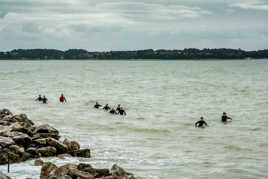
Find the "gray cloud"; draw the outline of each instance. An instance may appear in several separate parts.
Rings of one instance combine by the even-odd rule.
[[[90,50],[112,50],[152,48],[173,48],[196,47],[203,48],[226,47],[252,49],[261,48],[267,48],[266,45],[268,25],[264,23],[268,17],[266,10],[267,6],[267,2],[263,1],[241,0],[201,0],[115,0],[48,0],[44,1],[28,0],[0,0],[0,46],[0,50],[7,50],[15,48],[57,48],[61,49],[74,48],[84,48]]]
[[[268,11],[268,4],[264,4],[255,2],[246,2],[242,3],[235,3],[231,5],[231,7],[235,7],[243,9],[259,10],[264,10]]]

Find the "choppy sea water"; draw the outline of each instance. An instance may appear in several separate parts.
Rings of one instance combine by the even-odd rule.
[[[241,178],[245,179],[254,178],[268,178],[268,60],[247,60],[245,61],[0,61],[0,108],[8,108],[14,113],[25,113],[37,124],[43,124],[47,123],[59,129],[62,137],[78,141],[84,147],[90,147],[92,154],[92,159],[71,158],[63,160],[55,158],[44,159],[61,165],[70,162],[87,162],[98,168],[111,168],[112,164],[116,163],[131,172],[149,179],[206,178]],[[28,161],[24,163],[12,165],[10,176],[14,178],[39,178],[41,168],[33,166],[33,161]],[[96,100],[103,104],[107,103],[114,105],[120,104],[126,108],[127,116],[115,116],[101,110],[96,110],[92,108]],[[209,127],[202,129],[194,129],[194,123],[203,115]],[[231,123],[224,125],[219,121],[223,110],[234,119]],[[44,104],[34,101],[38,94],[47,95],[49,104]],[[68,100],[68,104],[59,104],[58,98],[63,91]],[[0,170],[6,173],[7,166],[0,166]]]

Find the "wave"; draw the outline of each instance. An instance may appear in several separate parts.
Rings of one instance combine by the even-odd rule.
[[[27,70],[18,70],[16,71],[12,71],[4,72],[0,72],[0,75],[16,75],[29,74],[35,71]]]
[[[250,130],[252,131],[261,131],[263,129],[259,127],[260,128],[254,128]]]
[[[223,147],[225,148],[223,149],[232,150],[239,151],[243,149],[238,146],[232,145],[228,145]]]
[[[122,127],[126,130],[130,130],[136,132],[140,132],[154,134],[166,134],[170,133],[170,130],[166,129],[156,128],[143,128],[139,127],[129,126],[124,125],[124,126],[119,127],[122,128]]]

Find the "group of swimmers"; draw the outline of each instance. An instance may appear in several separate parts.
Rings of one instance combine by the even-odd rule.
[[[201,127],[208,126],[208,124],[204,121],[204,117],[200,117],[200,120],[195,123],[195,127]],[[227,113],[225,112],[223,112],[222,116],[221,121],[224,123],[228,122],[228,119],[232,120],[232,118],[227,116]]]
[[[45,104],[46,104],[48,100],[44,94],[43,98],[40,94],[36,99],[36,101],[39,101],[44,103]]]
[[[118,105],[116,109],[114,107],[110,107],[109,104],[105,104],[102,108],[102,104],[101,106],[97,100],[96,103],[94,106],[94,108],[98,109],[101,108],[106,111],[108,112],[108,110],[110,114],[113,114],[126,115],[126,113],[123,107],[119,104]]]
[[[36,102],[37,101],[43,102],[43,104],[46,104],[48,100],[44,94],[43,97],[40,95],[36,98]],[[59,101],[62,103],[66,102],[64,103],[68,102],[67,101],[64,95],[63,96],[63,92],[59,98]]]
[[[96,105],[95,103],[94,108],[98,109],[101,108],[106,111],[108,112],[108,110],[110,114],[113,114],[126,115],[126,113],[123,107],[119,104],[118,105],[116,109],[114,107],[110,107],[109,104],[105,104],[104,106],[100,105],[98,101],[96,101]],[[195,124],[195,127],[204,127],[209,125],[204,121],[204,117],[201,116],[199,122],[198,120]],[[48,100],[44,94],[43,97],[40,94],[36,99],[36,101],[39,101],[44,103],[45,104],[46,104]],[[227,113],[225,112],[223,112],[221,120],[224,124],[225,123],[229,120],[228,119],[232,120],[232,118],[227,116]],[[67,102],[67,101],[63,93],[62,93],[59,98],[59,101],[62,103]]]

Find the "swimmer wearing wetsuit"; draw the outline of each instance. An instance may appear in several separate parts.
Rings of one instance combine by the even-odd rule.
[[[43,104],[46,104],[48,100],[46,97],[47,96],[43,96],[42,100]]]
[[[204,125],[208,126],[209,125],[205,122],[203,117],[200,117],[200,120],[195,123],[195,127],[204,127]]]
[[[116,110],[113,108],[108,112],[111,114],[117,114]]]
[[[94,108],[98,109],[98,108],[102,106],[97,102],[99,101],[96,101],[96,105],[95,103]]]
[[[108,104],[104,104],[106,105],[102,108],[107,111],[111,109],[110,108]]]
[[[119,103],[116,109],[116,111],[120,112],[119,111],[121,106],[120,105]]]
[[[42,101],[42,98],[40,94],[37,99],[34,101]]]
[[[225,112],[224,111],[222,117],[221,121],[224,123],[228,121],[228,119],[232,120],[232,118],[227,116],[227,113]]]
[[[124,109],[122,108],[124,107],[120,107],[118,113],[118,114],[122,115],[126,115],[126,113]]]

